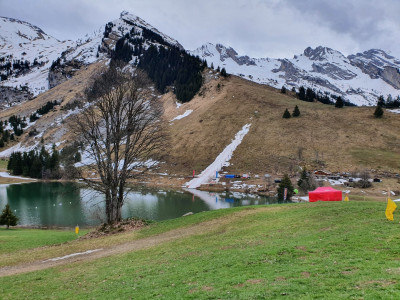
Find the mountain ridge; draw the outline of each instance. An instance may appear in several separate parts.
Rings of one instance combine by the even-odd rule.
[[[344,56],[341,52],[327,47],[319,46],[315,48],[307,47],[302,54],[295,55],[291,58],[252,58],[246,55],[240,55],[231,47],[226,47],[220,43],[216,44],[207,43],[194,50],[185,50],[190,54],[205,59],[208,63],[225,68],[228,72],[258,83],[265,84],[278,88],[284,86],[289,89],[293,88],[297,90],[302,86],[313,89],[322,95],[328,95],[333,101],[338,95],[356,105],[375,105],[379,96],[386,96],[398,97],[400,93],[400,60],[379,49],[372,49],[359,53]],[[160,31],[136,15],[123,11],[118,19],[109,22],[93,33],[75,41],[60,41],[48,35],[40,28],[27,22],[4,17],[0,21],[0,25],[8,22],[9,27],[14,27],[19,30],[14,33],[15,41],[5,47],[0,44],[0,63],[1,87],[10,87],[5,95],[9,99],[19,91],[23,94],[22,101],[29,99],[41,93],[74,76],[77,69],[102,59],[109,59],[112,52],[118,40],[122,38],[135,27],[138,32],[144,27],[160,36],[166,42],[184,51],[183,46],[176,40]],[[15,61],[27,62],[31,68],[15,71],[12,64],[11,68],[4,70],[6,63]],[[61,68],[54,68],[54,64],[60,57]],[[8,37],[0,36],[0,40],[10,40],[9,34]],[[8,34],[11,30],[2,30],[2,35]]]
[[[353,55],[345,56],[339,51],[327,47],[319,46],[314,49],[310,47],[306,48],[302,54],[296,55],[291,59],[253,58],[238,55],[232,47],[226,47],[220,44],[207,43],[189,53],[196,55],[217,67],[224,67],[228,72],[258,83],[270,85],[276,88],[286,87],[298,89],[302,86],[311,88],[324,94],[340,96],[357,105],[375,105],[380,95],[396,97],[400,95],[400,60],[379,49],[373,49]]]

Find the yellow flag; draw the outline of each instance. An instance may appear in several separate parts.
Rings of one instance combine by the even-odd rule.
[[[344,199],[344,201],[349,201],[349,200],[347,193]]]
[[[393,221],[393,213],[397,207],[397,206],[394,201],[391,200],[390,197],[388,198],[387,207],[385,213],[386,216],[388,220]]]

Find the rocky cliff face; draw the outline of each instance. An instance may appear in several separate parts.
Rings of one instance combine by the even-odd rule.
[[[20,88],[20,89],[9,87],[0,86],[0,109],[2,109],[25,102],[26,101],[32,99],[33,95],[29,92],[27,88]]]

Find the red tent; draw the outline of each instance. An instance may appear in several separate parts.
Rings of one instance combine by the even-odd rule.
[[[309,192],[309,202],[324,201],[342,201],[342,191],[336,190],[331,187],[320,187],[315,190]]]

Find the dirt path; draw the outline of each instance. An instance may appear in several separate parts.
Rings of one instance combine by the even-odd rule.
[[[10,276],[25,273],[41,270],[62,265],[78,262],[85,262],[118,254],[142,250],[153,247],[157,245],[193,235],[206,233],[216,229],[221,226],[231,223],[240,218],[246,215],[258,213],[266,208],[245,210],[224,217],[204,222],[187,227],[175,229],[158,235],[136,240],[102,249],[92,249],[86,252],[79,253],[73,253],[63,258],[50,258],[43,260],[7,267],[0,268],[0,277]]]

